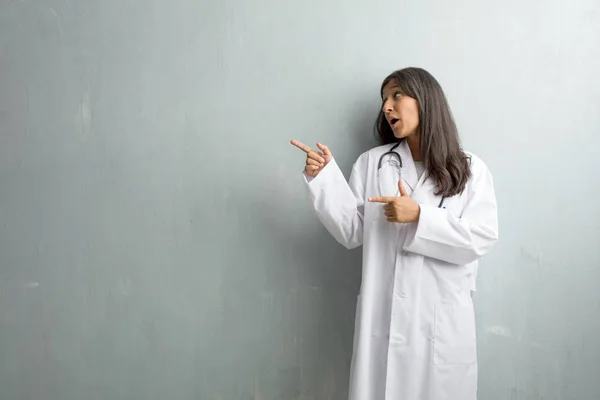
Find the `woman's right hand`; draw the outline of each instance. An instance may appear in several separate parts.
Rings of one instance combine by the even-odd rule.
[[[296,140],[292,140],[291,143],[293,145],[306,153],[306,158],[305,173],[309,176],[316,177],[321,170],[329,163],[333,157],[328,147],[320,143],[317,143],[318,148],[323,152],[316,151],[300,142]]]

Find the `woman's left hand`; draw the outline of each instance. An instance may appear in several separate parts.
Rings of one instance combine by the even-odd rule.
[[[420,206],[413,200],[411,198],[405,190],[401,179],[398,184],[400,196],[376,197],[368,198],[369,202],[385,203],[384,208],[384,212],[389,222],[407,223],[418,222],[420,214]]]

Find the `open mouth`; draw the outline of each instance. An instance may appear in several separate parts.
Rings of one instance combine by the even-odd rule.
[[[392,127],[394,127],[399,120],[398,118],[391,118],[389,122]]]

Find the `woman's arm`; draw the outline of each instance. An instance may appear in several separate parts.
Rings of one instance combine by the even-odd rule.
[[[416,253],[451,263],[463,265],[473,262],[488,252],[498,239],[498,227],[497,206],[492,176],[486,165],[480,160],[473,156],[472,161],[473,178],[468,186],[467,193],[468,198],[461,217],[457,217],[447,210],[430,205],[420,205],[419,221],[410,225],[408,235],[404,246],[404,250]]]
[[[319,219],[334,238],[341,244],[349,249],[355,248],[361,245],[363,240],[364,194],[364,178],[366,171],[366,156],[362,155],[354,165],[348,183],[333,157],[316,177],[312,178],[304,173],[305,180],[314,209]]]

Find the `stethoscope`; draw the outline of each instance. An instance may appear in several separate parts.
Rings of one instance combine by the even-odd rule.
[[[386,152],[379,158],[378,167],[378,187],[381,197],[382,193],[380,185],[381,180],[380,177],[380,172],[382,167],[383,161],[386,156],[390,156],[396,158],[397,162],[396,162],[398,169],[399,175],[402,180],[402,174],[403,164],[402,159],[399,153],[394,150],[402,143],[398,142],[387,152]],[[445,196],[443,196],[437,208],[442,208],[445,200]]]

